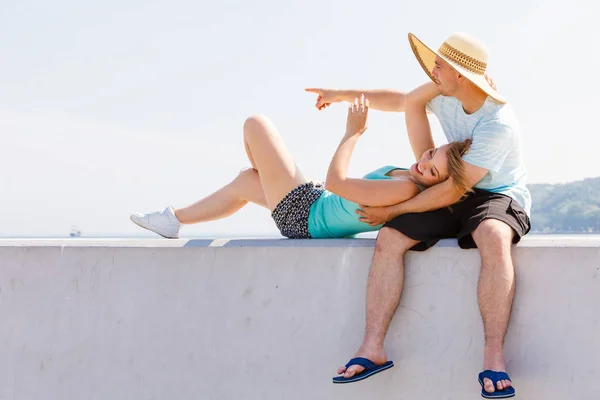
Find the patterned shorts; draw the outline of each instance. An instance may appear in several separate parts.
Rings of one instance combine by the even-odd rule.
[[[285,237],[296,239],[304,239],[311,238],[308,228],[308,218],[310,209],[312,205],[321,195],[325,190],[322,184],[311,182],[300,185],[288,193],[277,205],[272,213],[272,217],[281,233]]]

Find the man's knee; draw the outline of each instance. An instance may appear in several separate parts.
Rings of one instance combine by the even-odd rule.
[[[382,252],[391,253],[395,253],[399,255],[402,255],[418,242],[411,239],[395,229],[387,227],[382,227],[379,232],[376,241],[375,252],[378,253]]]
[[[472,234],[474,241],[479,249],[484,249],[495,248],[500,249],[511,245],[515,232],[507,223],[494,219],[487,219],[482,222],[479,225]]]

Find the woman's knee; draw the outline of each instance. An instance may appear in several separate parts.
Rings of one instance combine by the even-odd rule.
[[[253,201],[256,196],[257,191],[262,191],[261,187],[260,178],[257,170],[253,168],[245,168],[240,171],[238,175],[233,181],[231,186],[235,193],[247,200]],[[246,199],[249,195],[252,198]]]
[[[248,180],[254,180],[259,179],[259,175],[257,170],[253,168],[245,168],[241,170],[240,171],[237,178],[237,179]]]
[[[252,115],[246,119],[243,130],[244,132],[244,137],[252,136],[263,135],[267,134],[271,129],[273,125],[271,121],[267,117],[263,115]]]

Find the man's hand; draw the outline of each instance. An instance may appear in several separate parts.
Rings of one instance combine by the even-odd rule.
[[[304,90],[310,93],[314,93],[318,95],[315,107],[319,110],[323,110],[333,103],[340,102],[344,99],[342,99],[338,90],[317,88],[308,88]]]
[[[383,224],[394,218],[397,215],[394,215],[394,206],[380,207],[371,207],[363,205],[360,205],[360,208],[355,211],[360,216],[359,219],[362,222],[366,223],[371,226],[375,226]]]

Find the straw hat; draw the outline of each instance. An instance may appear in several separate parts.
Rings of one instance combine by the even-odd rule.
[[[488,84],[485,78],[485,74],[489,57],[489,52],[484,43],[473,37],[464,33],[455,33],[449,36],[436,52],[431,49],[422,42],[413,34],[409,32],[408,36],[411,47],[420,64],[431,79],[436,82],[432,75],[432,71],[435,65],[436,56],[438,56],[447,62],[457,71],[466,78],[485,92],[499,103],[507,103],[506,99]]]

